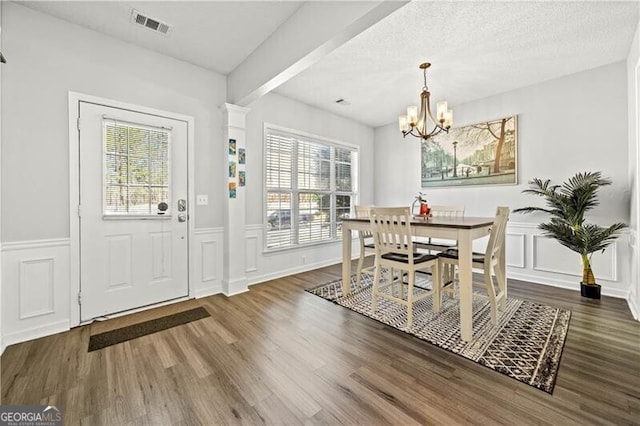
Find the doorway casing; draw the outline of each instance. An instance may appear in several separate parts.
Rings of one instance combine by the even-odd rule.
[[[80,102],[84,102],[132,111],[187,122],[187,150],[188,222],[188,281],[188,298],[195,297],[194,290],[191,284],[194,267],[194,255],[195,193],[194,147],[195,143],[194,136],[195,121],[193,117],[180,114],[137,105],[122,102],[100,97],[70,91],[68,95],[69,127],[69,191],[70,255],[70,295],[70,327],[81,326],[79,297],[80,293],[80,240],[79,201],[80,197],[79,174],[80,163],[79,150],[79,112]],[[125,312],[129,313],[179,301],[179,299]]]

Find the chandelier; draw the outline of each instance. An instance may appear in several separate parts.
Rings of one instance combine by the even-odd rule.
[[[407,114],[399,116],[399,126],[404,138],[409,135],[427,140],[443,131],[447,134],[452,124],[452,110],[448,109],[448,105],[446,101],[441,101],[437,103],[436,112],[436,118],[432,115],[430,103],[430,93],[428,90],[426,79],[426,70],[432,65],[429,63],[422,63],[419,68],[423,70],[424,76],[424,85],[420,97],[420,110],[418,115],[418,106],[409,106],[407,109]],[[433,125],[433,129],[429,130],[429,119]]]

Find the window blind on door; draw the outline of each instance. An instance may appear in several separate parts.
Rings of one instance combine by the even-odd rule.
[[[103,163],[104,175],[104,197],[103,212],[105,216],[150,215],[156,215],[158,210],[158,204],[164,202],[171,206],[170,197],[170,167],[169,154],[170,134],[168,130],[120,122],[105,118],[103,125],[104,159]]]

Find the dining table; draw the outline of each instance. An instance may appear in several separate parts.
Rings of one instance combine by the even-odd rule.
[[[462,340],[469,341],[473,339],[472,284],[472,248],[474,240],[488,236],[495,217],[414,217],[410,223],[413,236],[419,237],[427,237],[457,241],[457,245],[459,261],[459,298],[460,320],[460,332]],[[342,287],[343,295],[350,294],[352,247],[352,231],[372,231],[370,220],[366,218],[343,218],[342,223]],[[506,271],[504,250],[501,251],[499,271]],[[504,246],[505,240],[498,242]]]

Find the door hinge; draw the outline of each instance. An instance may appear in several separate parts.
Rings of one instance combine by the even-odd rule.
[[[81,217],[81,205],[78,205],[78,217]]]
[[[81,305],[81,292],[78,292],[78,304]]]
[[[80,117],[77,117],[77,130],[80,131]]]

